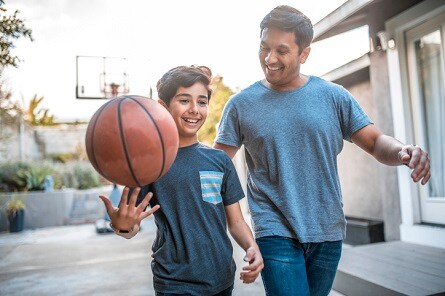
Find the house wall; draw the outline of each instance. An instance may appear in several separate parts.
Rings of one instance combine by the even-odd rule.
[[[345,147],[339,158],[339,173],[343,194],[345,215],[371,219],[383,220],[384,224],[385,241],[400,240],[400,233],[401,215],[396,167],[387,166],[378,162],[371,156],[353,144],[345,142]],[[363,74],[363,70],[359,71],[361,75],[356,74],[341,78],[337,81],[349,90],[373,121],[376,126],[385,134],[394,136],[390,89],[386,56],[386,51],[375,51],[369,54],[370,64],[366,78]]]
[[[378,174],[379,170],[379,165],[371,156],[355,145],[345,141],[343,150],[338,157],[338,161],[340,181],[342,188],[345,215],[350,216],[371,219],[383,220],[382,205],[382,197],[379,189],[380,187]],[[370,80],[351,85],[344,85],[351,93],[369,116],[374,120],[375,114],[375,106],[372,98]]]
[[[372,94],[375,105],[375,123],[380,130],[385,134],[394,137],[394,125],[393,121],[389,74],[386,51],[375,51],[370,54],[370,77],[372,88]],[[378,169],[379,185],[379,192],[382,198],[382,213],[385,224],[384,223],[385,240],[400,240],[401,208],[399,194],[397,167],[393,167],[379,164]]]

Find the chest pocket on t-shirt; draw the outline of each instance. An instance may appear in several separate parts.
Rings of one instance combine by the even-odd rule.
[[[215,204],[222,202],[221,189],[224,173],[220,172],[212,171],[200,171],[200,179],[202,192],[202,196],[203,200],[210,203]]]

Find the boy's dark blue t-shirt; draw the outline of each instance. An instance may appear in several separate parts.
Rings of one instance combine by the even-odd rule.
[[[151,201],[151,205],[159,204],[161,208],[154,214],[157,227],[157,234],[152,248],[153,254],[152,266],[154,287],[157,292],[199,295],[210,295],[215,294],[233,285],[236,267],[233,258],[233,251],[230,239],[227,233],[226,219],[224,206],[237,202],[245,196],[233,164],[231,160],[224,151],[214,149],[200,143],[193,145],[179,149],[176,159],[167,173],[151,185],[143,187],[139,196],[144,196],[150,190],[154,195]]]

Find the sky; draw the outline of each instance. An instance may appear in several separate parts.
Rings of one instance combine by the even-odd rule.
[[[122,57],[126,59],[126,69],[129,79],[130,94],[148,96],[151,87],[155,90],[156,83],[163,73],[176,66],[197,64],[209,66],[214,73],[223,77],[226,85],[236,92],[263,78],[258,59],[259,35],[259,25],[263,17],[276,6],[284,4],[293,6],[307,15],[314,24],[342,4],[346,0],[301,0],[287,1],[265,0],[227,0],[223,1],[205,0],[125,0],[5,0],[5,7],[10,15],[18,8],[21,17],[33,32],[34,42],[22,38],[16,41],[12,53],[22,60],[18,68],[9,68],[5,70],[6,82],[14,100],[26,105],[34,95],[43,96],[42,107],[48,108],[58,121],[88,120],[106,100],[76,100],[76,56]],[[304,74],[321,75],[365,54],[369,48],[349,46],[349,40],[364,39],[353,44],[367,44],[366,28],[361,28],[337,37],[314,43],[308,60],[301,70]]]

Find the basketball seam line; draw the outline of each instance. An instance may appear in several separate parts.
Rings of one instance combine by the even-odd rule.
[[[138,101],[133,98],[129,97],[127,98],[137,103],[144,111],[149,117],[151,120],[156,129],[157,132],[160,139],[161,146],[162,150],[162,166],[158,178],[161,177],[165,167],[165,147],[163,138],[160,130],[152,116],[148,110]]]
[[[128,97],[124,97],[119,101],[117,110],[118,112],[118,118],[119,130],[121,138],[121,142],[123,147],[127,163],[129,167],[130,172],[135,182],[137,183],[138,187],[141,187],[141,185],[139,181],[135,175],[133,168],[130,161],[126,144],[123,133],[122,121],[121,116],[121,105],[124,101],[125,99],[129,99]]]

